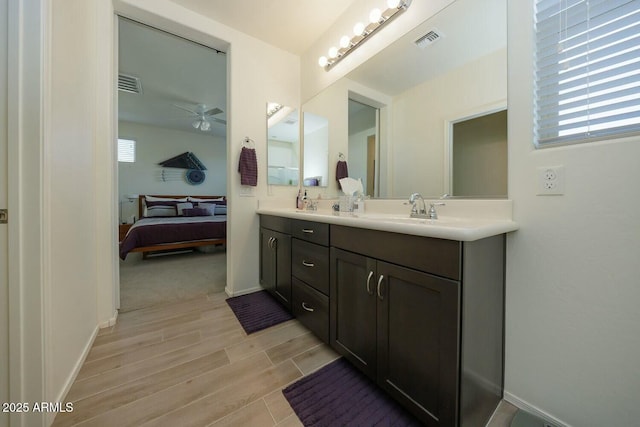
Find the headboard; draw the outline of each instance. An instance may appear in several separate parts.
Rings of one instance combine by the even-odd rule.
[[[215,199],[224,198],[226,201],[226,196],[217,196],[203,195],[205,196],[197,195],[161,195],[149,194],[149,196],[163,198],[167,198],[178,199],[188,197],[192,197],[200,199]],[[138,219],[142,218],[142,214],[144,213],[145,203],[145,197],[148,195],[138,195]]]

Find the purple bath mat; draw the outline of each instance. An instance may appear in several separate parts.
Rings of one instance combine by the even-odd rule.
[[[247,335],[291,319],[294,317],[277,301],[266,291],[260,291],[249,294],[226,299],[227,303],[230,307],[241,324]]]
[[[284,395],[301,421],[306,426],[398,426],[421,426],[421,423],[387,395],[373,382],[344,359],[340,358],[317,371],[299,380],[282,391]]]

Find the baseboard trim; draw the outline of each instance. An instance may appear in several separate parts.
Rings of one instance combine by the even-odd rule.
[[[80,356],[76,362],[68,377],[55,402],[66,403],[65,399],[69,391],[81,369],[91,349],[100,329],[100,325],[97,325],[86,344]],[[53,412],[47,414],[48,425],[51,425],[57,413]]]
[[[115,310],[115,311],[112,317],[108,320],[99,324],[99,329],[100,329],[113,326],[117,323],[118,310]]]
[[[509,392],[505,391],[504,394],[504,400],[510,403],[519,408],[541,418],[558,427],[571,427],[570,425],[560,420],[537,407],[527,402],[513,394]]]
[[[238,296],[248,294],[259,291],[263,290],[264,289],[260,286],[255,287],[247,289],[243,289],[239,291],[235,292],[230,288],[227,285],[225,288],[225,293],[230,297]]]

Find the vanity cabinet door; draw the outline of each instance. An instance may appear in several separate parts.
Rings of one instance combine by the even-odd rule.
[[[356,254],[331,247],[330,294],[330,343],[333,348],[366,374],[375,380],[377,363],[376,346],[376,335],[377,323],[376,319],[375,274],[375,260]]]
[[[428,426],[450,426],[457,425],[459,350],[459,321],[460,287],[458,282],[388,263],[377,261],[376,289],[378,328],[378,383],[410,410]]]
[[[267,290],[286,307],[290,310],[291,306],[292,285],[291,284],[291,236],[286,234],[261,227],[260,232],[260,272],[259,276],[261,285]]]

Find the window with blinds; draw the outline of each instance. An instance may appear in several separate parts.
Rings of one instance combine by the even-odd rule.
[[[118,161],[121,162],[131,162],[131,163],[135,162],[135,140],[123,139],[118,139]]]
[[[640,0],[535,0],[535,23],[535,139],[537,147],[615,138],[640,133]]]

